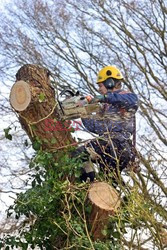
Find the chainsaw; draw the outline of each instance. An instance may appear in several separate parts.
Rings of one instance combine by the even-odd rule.
[[[65,96],[65,99],[61,100],[63,101],[58,100],[59,110],[59,112],[61,116],[64,120],[74,119],[81,118],[85,118],[95,114],[101,109],[101,104],[99,103],[93,103],[91,104],[90,102],[92,98],[91,96],[86,96],[86,97],[80,94],[79,90],[75,93],[67,88],[60,93],[59,97],[61,97]]]

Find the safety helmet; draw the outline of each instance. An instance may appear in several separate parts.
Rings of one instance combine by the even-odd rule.
[[[119,80],[123,79],[123,76],[118,68],[114,66],[107,66],[103,68],[99,71],[97,78],[97,83],[100,83],[105,81],[109,78],[117,79]]]

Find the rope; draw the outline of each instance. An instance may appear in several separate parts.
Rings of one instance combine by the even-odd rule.
[[[59,102],[56,102],[51,111],[48,115],[42,118],[37,121],[31,122],[25,117],[23,115],[19,114],[27,123],[30,130],[31,136],[34,137],[33,132],[31,126],[32,125],[36,124],[48,118],[54,111],[58,103]]]

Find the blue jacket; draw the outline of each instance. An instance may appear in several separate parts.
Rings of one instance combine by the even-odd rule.
[[[133,119],[138,108],[138,99],[137,95],[128,91],[121,90],[117,90],[117,91],[112,92],[108,92],[106,93],[104,102],[102,105],[102,109],[100,113],[95,115],[90,118],[83,118],[82,121],[86,129],[91,132],[99,135],[103,135],[106,132],[112,133],[113,132],[127,132],[132,134],[133,130]]]

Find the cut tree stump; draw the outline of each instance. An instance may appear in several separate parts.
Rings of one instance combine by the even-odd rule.
[[[50,82],[50,76],[49,72],[46,68],[36,65],[26,64],[19,69],[16,75],[16,82],[13,86],[11,90],[10,97],[10,102],[13,109],[17,112],[19,116],[19,120],[24,130],[25,130],[32,142],[38,141],[41,147],[47,151],[54,150],[60,148],[64,149],[67,145],[71,144],[75,144],[75,140],[72,138],[69,127],[69,122],[64,123],[61,119],[57,107],[57,101],[55,98],[55,91]]]
[[[165,247],[167,247],[167,231],[163,229],[161,229],[160,232],[160,237],[162,244],[165,250]]]
[[[88,197],[90,201],[92,204],[92,209],[91,214],[89,220],[89,224],[91,228],[90,230],[90,234],[91,234],[94,240],[103,240],[107,237],[103,234],[103,231],[107,226],[109,218],[109,215],[113,215],[116,213],[120,206],[121,201],[119,195],[115,189],[108,184],[104,182],[96,182],[91,185],[88,193]]]

